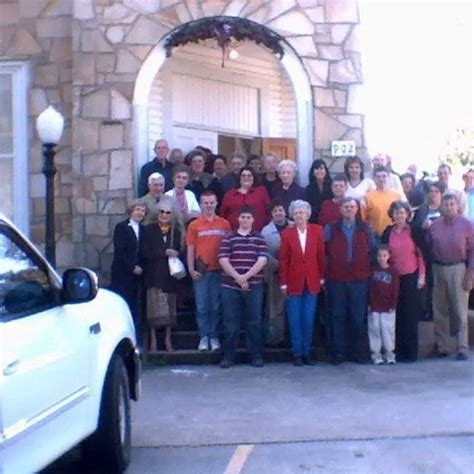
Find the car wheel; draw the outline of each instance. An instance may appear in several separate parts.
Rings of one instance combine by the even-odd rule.
[[[102,467],[109,473],[123,473],[130,462],[131,438],[130,393],[128,375],[122,358],[117,355],[110,362],[107,372],[103,390],[97,431],[81,444],[81,453],[86,463]]]

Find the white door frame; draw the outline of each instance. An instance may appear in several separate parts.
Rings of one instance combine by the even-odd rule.
[[[290,45],[283,41],[281,43],[285,54],[281,60],[281,64],[286,71],[293,86],[297,113],[297,157],[299,181],[301,185],[306,185],[308,181],[308,174],[313,158],[313,140],[314,134],[313,117],[312,91],[307,73],[299,57]],[[133,100],[133,138],[135,169],[137,170],[148,161],[148,108],[150,92],[155,78],[166,59],[166,52],[164,47],[168,34],[159,41],[148,55],[140,68],[135,84]]]
[[[22,232],[29,236],[29,196],[28,173],[28,147],[29,143],[28,122],[28,98],[30,79],[30,74],[29,63],[22,61],[10,61],[0,61],[0,74],[11,74],[13,87],[12,90],[13,134],[14,139],[13,148],[13,202],[14,214],[12,219]]]

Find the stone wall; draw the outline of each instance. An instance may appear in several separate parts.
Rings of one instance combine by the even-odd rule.
[[[313,89],[315,128],[315,157],[324,157],[330,161],[329,150],[331,140],[354,139],[360,152],[364,156],[363,116],[352,111],[351,100],[362,80],[360,61],[357,0],[47,0],[14,0],[8,7],[8,14],[1,17],[2,33],[1,54],[8,57],[29,57],[34,65],[34,80],[31,92],[31,127],[37,114],[49,103],[53,103],[70,119],[58,160],[58,235],[61,242],[72,242],[75,252],[59,252],[59,264],[80,263],[95,269],[106,277],[110,267],[112,253],[111,238],[113,226],[124,217],[127,202],[133,199],[137,171],[133,155],[132,118],[133,91],[138,71],[151,49],[172,30],[187,22],[207,16],[226,15],[244,17],[267,26],[283,36],[301,58]],[[33,228],[43,226],[44,208],[42,199],[44,187],[40,172],[40,147],[32,132],[30,160]],[[36,240],[41,240],[40,235],[33,231]]]
[[[29,137],[29,153],[30,233],[34,241],[40,244],[44,242],[45,216],[45,181],[41,170],[43,163],[40,143],[35,130],[36,117],[49,105],[54,105],[66,118],[65,128],[61,143],[57,148],[56,163],[58,171],[55,182],[55,192],[57,255],[59,265],[66,266],[73,264],[72,231],[72,183],[71,162],[72,138],[71,129],[72,107],[71,81],[72,75],[72,49],[71,38],[72,16],[72,2],[68,0],[2,0],[0,7],[0,60],[26,60],[30,67],[29,111],[28,129]]]

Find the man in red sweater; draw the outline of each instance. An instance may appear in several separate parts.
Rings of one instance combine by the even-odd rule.
[[[382,349],[385,356],[385,361],[389,364],[395,364],[396,360],[394,351],[395,347],[395,329],[396,311],[399,288],[399,278],[395,271],[388,263],[390,256],[390,248],[386,245],[379,245],[377,252],[377,265],[373,268],[369,285],[369,301],[368,332],[370,349],[373,361],[375,365],[380,365],[384,363],[382,356]]]
[[[326,225],[324,229],[324,237],[326,245],[326,286],[328,299],[329,313],[328,323],[330,352],[332,357],[332,363],[337,365],[347,360],[355,362],[365,362],[359,351],[362,344],[362,338],[366,331],[366,318],[368,302],[368,281],[371,273],[370,264],[371,251],[375,244],[374,235],[370,228],[356,217],[359,207],[357,200],[353,198],[344,198],[341,203],[341,210],[342,218],[335,223]],[[349,343],[346,349],[346,326],[349,330]]]

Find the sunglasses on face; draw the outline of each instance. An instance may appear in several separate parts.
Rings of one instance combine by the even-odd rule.
[[[172,212],[173,211],[160,210],[159,212],[162,214],[171,214]]]

